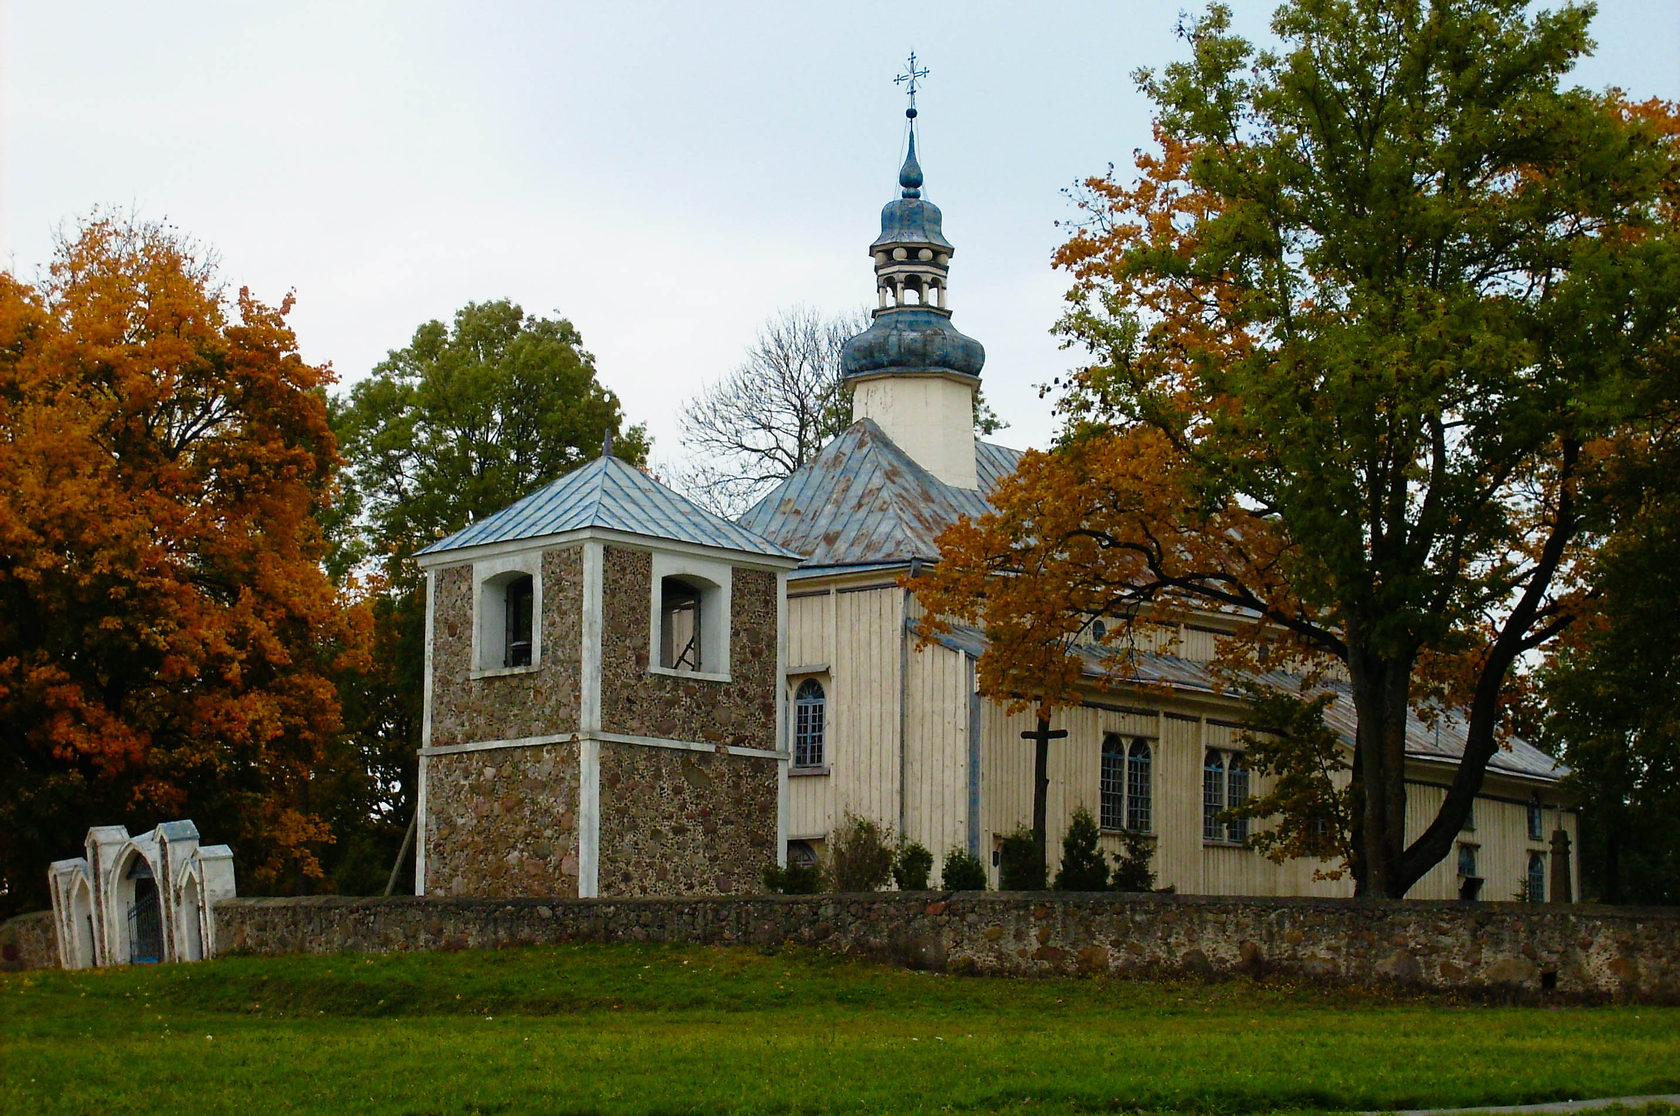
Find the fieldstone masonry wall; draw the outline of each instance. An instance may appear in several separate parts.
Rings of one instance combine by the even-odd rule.
[[[1680,1002],[1680,911],[1537,905],[1123,895],[885,893],[853,896],[589,900],[233,899],[217,905],[218,949],[266,954],[489,948],[546,942],[635,940],[768,945],[799,943],[943,971],[1020,975],[1099,973],[1138,975],[1272,971],[1358,985],[1390,981],[1436,989],[1491,989],[1526,994]]]
[[[603,621],[601,727],[606,732],[768,749],[776,746],[776,708],[782,685],[776,675],[778,635],[776,573],[739,567],[732,569],[729,675],[729,682],[648,672],[652,567],[650,552],[606,546],[603,557]]]
[[[426,892],[436,896],[491,896],[578,895],[579,744],[567,742],[545,746],[495,749],[429,756],[426,826]]]
[[[54,924],[54,914],[50,911],[40,911],[19,915],[0,924],[0,972],[59,967],[60,961]]]
[[[752,894],[761,890],[761,869],[774,862],[777,831],[777,761],[766,758],[605,742],[600,747],[600,829],[598,882],[600,895]]]
[[[470,678],[474,616],[472,565],[444,567],[436,572],[433,608],[433,677],[431,746],[446,746],[484,740],[513,739],[576,732],[579,722],[582,603],[582,549],[578,545],[547,550],[542,557],[542,631],[539,663],[534,671]]]

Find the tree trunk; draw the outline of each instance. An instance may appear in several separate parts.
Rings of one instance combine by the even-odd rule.
[[[1037,870],[1040,879],[1047,881],[1047,794],[1049,782],[1048,772],[1049,723],[1046,718],[1039,717],[1036,728],[1033,795],[1033,836]]]
[[[1354,651],[1348,663],[1357,718],[1355,772],[1360,791],[1354,870],[1356,894],[1401,899],[1410,885],[1402,869],[1405,844],[1406,785],[1405,780],[1405,735],[1409,710],[1411,659],[1400,660]]]

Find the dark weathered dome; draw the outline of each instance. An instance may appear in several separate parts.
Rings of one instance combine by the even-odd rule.
[[[986,356],[981,343],[959,332],[951,324],[947,313],[925,307],[899,307],[878,312],[870,329],[847,340],[842,355],[842,369],[848,378],[884,372],[907,373],[953,373],[978,378]]]

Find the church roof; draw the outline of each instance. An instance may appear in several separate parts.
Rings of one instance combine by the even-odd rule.
[[[933,560],[939,556],[935,538],[961,515],[977,517],[990,509],[985,497],[1002,477],[1013,472],[1020,451],[976,441],[979,490],[958,489],[943,483],[905,454],[872,420],[861,419],[828,444],[812,460],[766,495],[739,519],[740,526],[806,557],[806,569],[906,563],[912,559]]]
[[[598,528],[739,552],[794,559],[800,555],[704,509],[662,485],[619,458],[605,454],[518,501],[419,551],[423,555],[487,544],[542,537],[589,528]]]
[[[1443,710],[1433,723],[1427,723],[1414,711],[1407,713],[1406,754],[1413,759],[1455,765],[1462,759],[1467,735],[1467,720],[1460,710]],[[1131,681],[1143,686],[1162,686],[1181,691],[1206,694],[1230,692],[1202,663],[1175,655],[1139,652]],[[1512,736],[1489,760],[1490,772],[1553,783],[1568,773],[1568,768],[1524,740]],[[1325,712],[1325,725],[1351,745],[1355,737],[1358,716],[1347,683],[1329,682],[1321,684],[1336,696]],[[983,632],[970,626],[954,624],[950,631],[935,638],[943,645],[979,657],[989,644]],[[1098,644],[1080,647],[1085,676],[1095,679],[1103,677],[1114,653]],[[1300,679],[1276,671],[1262,676],[1258,681],[1293,691]]]

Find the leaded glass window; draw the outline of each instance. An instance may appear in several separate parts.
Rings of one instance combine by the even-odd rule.
[[[824,760],[826,694],[818,679],[810,678],[802,682],[796,691],[795,706],[794,767],[821,767]]]
[[[1230,759],[1228,773],[1227,809],[1234,809],[1246,802],[1249,795],[1249,774],[1241,754],[1233,754]],[[1238,818],[1230,820],[1227,827],[1229,841],[1236,843],[1246,842],[1249,827],[1247,818]]]
[[[1132,742],[1127,759],[1127,773],[1126,828],[1135,832],[1149,832],[1151,824],[1151,750],[1146,740],[1139,738]]]
[[[1118,736],[1110,734],[1104,737],[1101,754],[1100,781],[1100,828],[1107,830],[1117,830],[1124,827],[1126,816],[1124,803],[1126,771],[1126,763],[1122,742]]]
[[[1538,852],[1530,852],[1528,858],[1525,892],[1525,897],[1528,902],[1539,903],[1545,902],[1545,856]]]
[[[1203,799],[1203,835],[1205,841],[1218,841],[1223,839],[1223,828],[1217,817],[1225,807],[1225,773],[1223,757],[1218,751],[1208,750],[1204,762]]]

